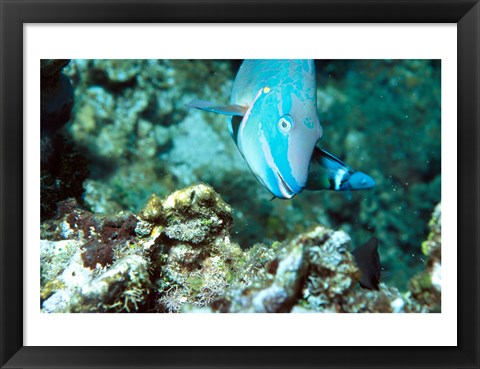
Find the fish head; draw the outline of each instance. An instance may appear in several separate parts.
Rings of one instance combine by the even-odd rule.
[[[291,198],[303,190],[307,182],[309,166],[314,147],[321,135],[321,128],[317,115],[315,101],[304,101],[290,91],[285,91],[289,94],[286,96],[284,90],[279,88],[273,89],[267,86],[260,89],[240,124],[237,142],[240,151],[258,180],[276,197],[284,199]]]
[[[376,183],[373,178],[362,172],[357,171],[353,173],[349,176],[347,181],[343,182],[341,186],[341,190],[364,190],[374,188]]]

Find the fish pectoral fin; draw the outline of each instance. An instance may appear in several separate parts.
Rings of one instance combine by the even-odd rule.
[[[244,116],[249,107],[234,104],[228,105],[220,105],[207,101],[198,99],[194,99],[189,103],[185,105],[189,108],[194,108],[214,113],[232,116]]]

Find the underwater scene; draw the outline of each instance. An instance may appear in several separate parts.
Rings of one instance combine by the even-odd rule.
[[[41,171],[40,310],[45,313],[139,312],[144,313],[441,313],[441,60],[52,60],[41,60]]]

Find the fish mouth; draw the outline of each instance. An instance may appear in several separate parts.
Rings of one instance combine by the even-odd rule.
[[[278,181],[279,189],[283,197],[284,198],[288,199],[293,198],[296,194],[296,193],[286,182],[278,171],[275,171],[276,175],[279,180]]]

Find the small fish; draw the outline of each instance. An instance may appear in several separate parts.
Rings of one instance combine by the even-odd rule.
[[[241,154],[258,180],[277,198],[290,199],[306,188],[312,190],[328,189],[338,191],[347,191],[373,188],[375,181],[364,173],[355,171],[336,157],[317,147],[317,143],[323,132],[317,115],[315,68],[313,60],[244,60],[234,81],[229,105],[221,105],[198,99],[192,101],[186,106],[229,116],[229,131]]]
[[[338,191],[350,191],[368,189],[375,187],[375,181],[369,176],[362,172],[354,170],[339,159],[316,146],[311,159],[308,179],[306,188],[312,190],[328,189]]]
[[[356,248],[352,253],[356,263],[361,273],[361,277],[359,282],[361,287],[373,290],[378,290],[381,274],[381,265],[378,250],[378,245],[379,243],[377,238],[373,237],[364,244]]]

